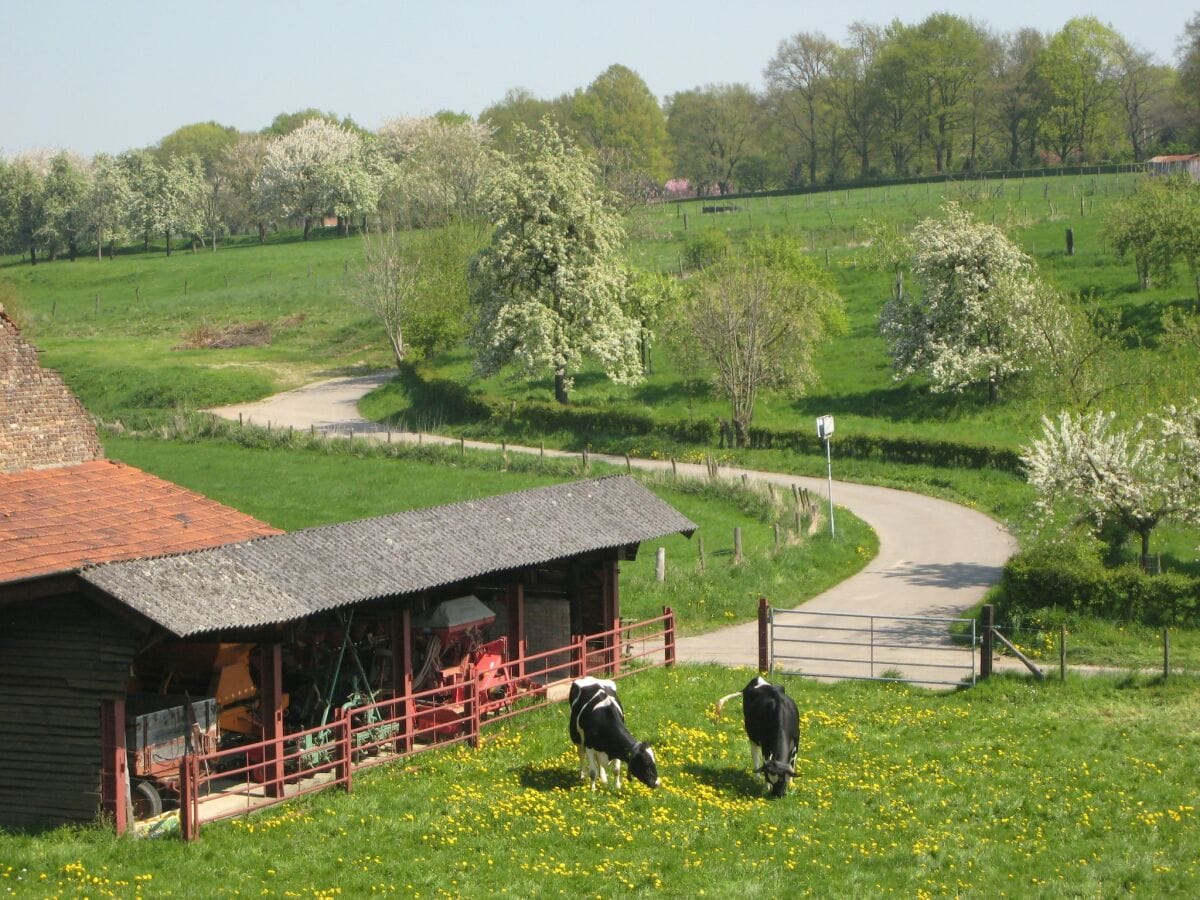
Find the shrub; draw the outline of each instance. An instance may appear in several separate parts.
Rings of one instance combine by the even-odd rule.
[[[996,600],[997,612],[1007,619],[1027,616],[1035,611],[1056,608],[1112,620],[1153,626],[1200,625],[1200,578],[1176,573],[1151,575],[1134,566],[1105,568],[1093,546],[1081,543],[1040,546],[1014,556],[1005,566]]]

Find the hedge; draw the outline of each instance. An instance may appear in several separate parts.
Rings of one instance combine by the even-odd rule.
[[[1099,560],[1086,551],[1070,547],[1043,547],[1020,553],[1009,560],[1004,569],[996,599],[997,611],[1008,618],[1050,608],[1083,613],[1110,620],[1156,626],[1200,626],[1200,578],[1177,573],[1151,575],[1134,566],[1105,568]]]

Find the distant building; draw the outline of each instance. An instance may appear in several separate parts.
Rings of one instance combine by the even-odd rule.
[[[1146,162],[1147,172],[1152,175],[1170,175],[1182,172],[1188,173],[1195,179],[1200,180],[1200,152],[1191,154],[1184,154],[1162,155],[1153,157]]]

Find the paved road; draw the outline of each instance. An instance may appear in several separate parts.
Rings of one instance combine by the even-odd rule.
[[[917,494],[880,487],[834,481],[833,500],[867,522],[879,536],[880,552],[861,572],[804,604],[802,613],[779,613],[775,635],[791,637],[785,668],[832,677],[876,675],[895,669],[913,681],[957,681],[971,664],[970,651],[949,649],[944,627],[911,621],[923,617],[954,617],[973,606],[998,579],[1004,562],[1017,550],[1013,537],[993,519],[966,507]],[[220,416],[256,424],[368,435],[378,427],[358,415],[357,400],[392,377],[391,373],[329,379],[252,403],[213,409]],[[752,667],[757,665],[757,625],[748,623],[678,640],[678,659]],[[827,501],[827,483],[822,479],[722,467],[722,475],[774,482],[787,489],[795,483]],[[670,462],[632,459],[634,465],[647,469],[669,469]],[[678,464],[680,473],[704,477],[703,466]],[[624,459],[593,454],[592,458],[624,464]],[[418,440],[416,434],[393,435],[392,440]],[[539,451],[510,445],[510,452]],[[771,598],[776,605],[787,606],[787,598]],[[485,448],[492,445],[468,441],[466,446]],[[425,442],[448,439],[423,434]],[[886,646],[903,640],[904,650]],[[867,612],[875,618],[856,617]]]

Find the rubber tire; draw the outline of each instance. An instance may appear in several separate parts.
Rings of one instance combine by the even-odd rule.
[[[135,821],[154,817],[162,813],[162,798],[157,788],[152,782],[145,780],[136,780],[131,783],[131,799]]]

